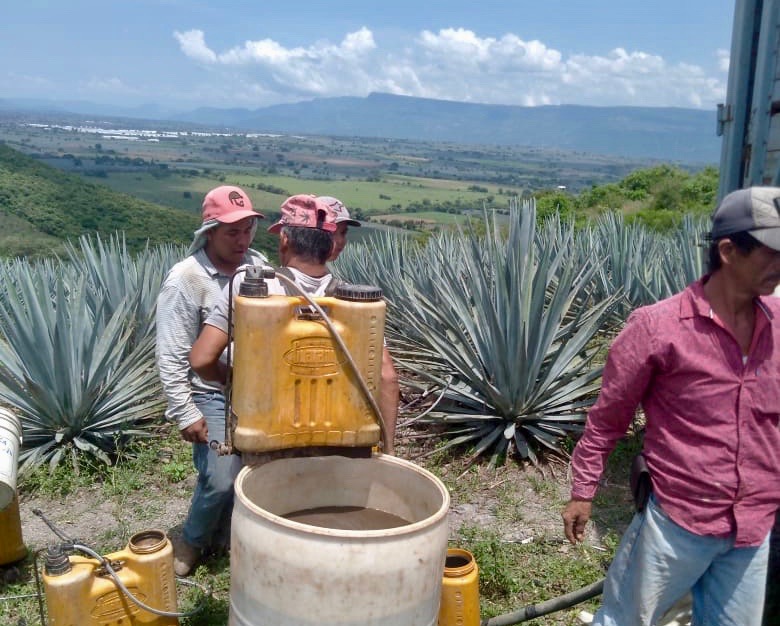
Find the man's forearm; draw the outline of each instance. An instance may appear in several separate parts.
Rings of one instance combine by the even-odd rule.
[[[192,368],[203,380],[214,381],[224,384],[226,381],[228,365],[220,361],[220,357],[227,345],[227,333],[213,326],[205,325],[198,338],[193,345],[189,355],[189,361]]]
[[[400,391],[398,376],[386,347],[383,352],[381,375],[381,383],[379,399],[379,407],[382,414],[386,439],[384,448],[384,452],[390,454],[394,454],[394,440],[399,407]]]

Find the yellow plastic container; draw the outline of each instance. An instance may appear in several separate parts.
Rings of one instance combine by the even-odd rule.
[[[237,423],[232,443],[237,450],[250,453],[316,446],[370,447],[380,442],[381,432],[376,417],[345,355],[331,335],[326,324],[302,297],[275,296],[253,297],[238,295],[235,300],[232,410]],[[386,305],[379,291],[373,288],[373,296],[358,301],[335,297],[314,298],[335,326],[376,401],[379,396]]]
[[[114,579],[105,571],[98,560],[79,556],[62,556],[59,563],[50,553],[47,557],[43,579],[48,615],[48,626],[171,626],[179,623],[176,617],[163,617],[141,608],[127,597],[118,587]],[[105,556],[111,563],[119,578],[131,593],[149,607],[168,612],[177,612],[176,584],[173,568],[173,548],[162,530],[148,530],[133,535],[125,549]]]
[[[438,620],[438,626],[479,626],[480,622],[479,609],[478,567],[472,554],[465,550],[457,548],[449,548],[447,552],[445,563],[441,601]]]
[[[27,555],[27,550],[23,542],[18,499],[15,493],[9,505],[0,510],[0,565],[13,563],[22,559]]]

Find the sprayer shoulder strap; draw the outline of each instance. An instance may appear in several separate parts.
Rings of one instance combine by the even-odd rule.
[[[324,295],[330,297],[335,295],[338,287],[346,284],[345,282],[335,276],[332,275],[331,280],[325,290]]]
[[[334,296],[338,287],[347,283],[332,275],[331,279],[324,292],[324,296]],[[278,267],[274,269],[277,274],[281,274],[290,280],[295,281],[295,276],[289,267]],[[301,295],[291,287],[288,283],[281,281],[284,289],[287,296],[296,296]]]
[[[285,267],[275,267],[275,273],[280,274],[284,276],[292,281],[295,281],[295,276],[289,268]],[[281,284],[287,296],[295,296],[300,295],[294,291],[288,283],[284,281],[279,281]]]

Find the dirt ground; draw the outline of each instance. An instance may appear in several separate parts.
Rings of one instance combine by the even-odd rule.
[[[158,487],[140,488],[129,498],[120,503],[104,497],[100,486],[82,489],[66,497],[57,499],[35,496],[21,496],[19,506],[25,545],[32,551],[60,542],[58,537],[33,510],[39,510],[67,537],[89,545],[103,542],[105,538],[117,533],[128,536],[134,533],[151,528],[159,528],[170,534],[179,530],[186,516],[195,477],[188,477],[172,494],[166,492],[163,497]],[[138,520],[132,512],[140,510],[162,496],[165,502],[164,506],[154,507],[155,513]],[[124,545],[117,545],[116,550],[122,549]]]
[[[494,471],[483,467],[473,467],[464,478],[457,478],[463,467],[445,464],[436,470],[445,482],[456,486],[450,489],[451,503],[449,519],[450,537],[456,538],[460,527],[465,524],[494,529],[506,542],[518,542],[559,537],[563,548],[567,545],[563,537],[560,510],[568,495],[568,476],[563,465],[543,470],[521,467],[516,463],[510,462]],[[179,483],[165,487],[151,482],[118,499],[105,497],[103,486],[95,485],[60,498],[20,495],[20,513],[25,544],[33,551],[58,542],[57,536],[34,511],[39,509],[64,535],[82,542],[101,543],[106,539],[118,535],[128,537],[135,532],[157,527],[173,535],[179,532],[186,517],[195,480],[194,473]],[[397,456],[425,465],[431,463],[416,458],[420,450],[401,432],[396,450]],[[522,504],[523,522],[518,524],[497,515],[496,511],[506,504],[508,498]],[[589,540],[596,544],[600,543],[600,530],[592,525]],[[117,550],[125,546],[117,545]]]

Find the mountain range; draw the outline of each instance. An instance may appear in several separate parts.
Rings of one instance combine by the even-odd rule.
[[[23,110],[109,116],[183,123],[249,132],[366,137],[472,144],[515,145],[546,149],[556,149],[635,158],[646,158],[690,164],[715,164],[719,159],[720,141],[715,132],[715,111],[679,108],[630,107],[599,107],[572,105],[555,105],[532,107],[468,103],[373,93],[365,97],[324,98],[251,110],[242,108],[197,108],[187,111],[165,109],[156,105],[129,108],[74,101],[66,102],[0,99],[0,110]]]

